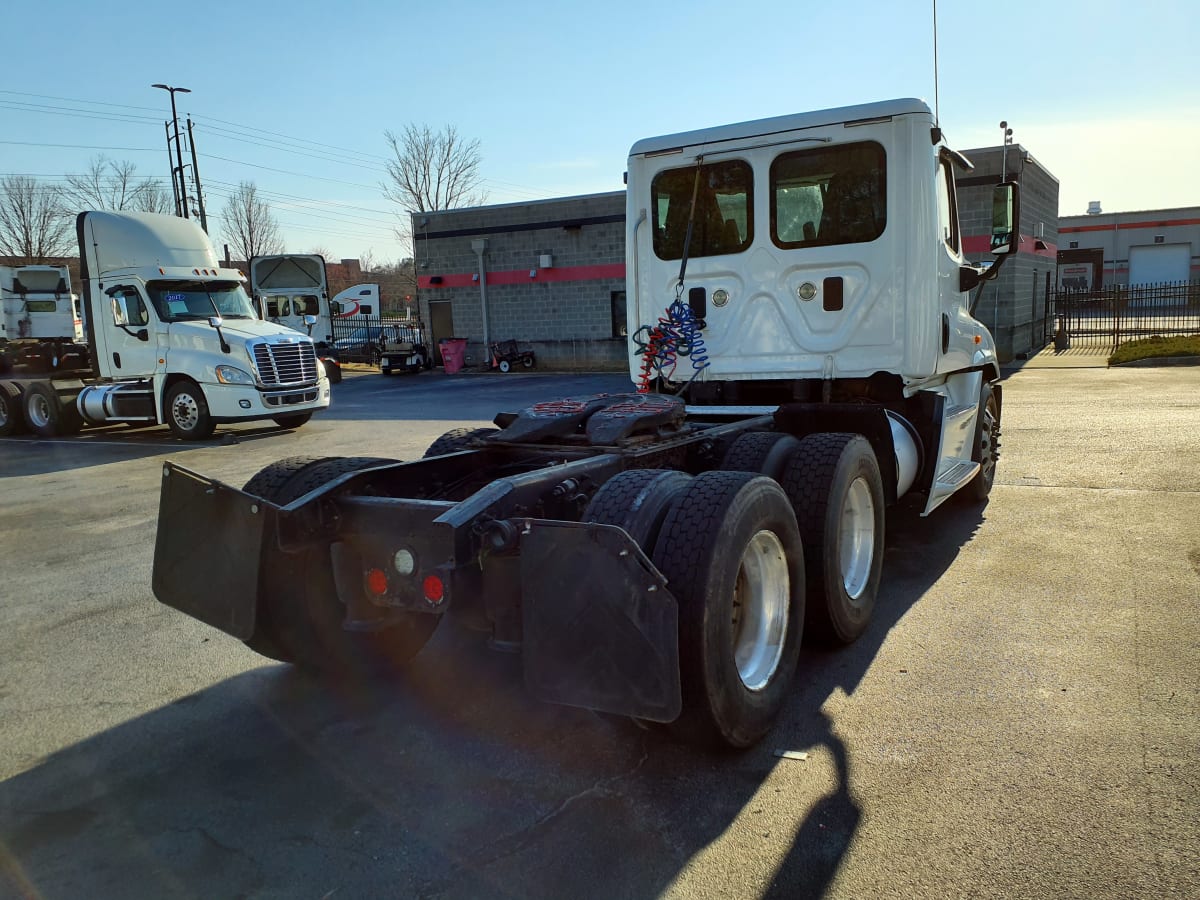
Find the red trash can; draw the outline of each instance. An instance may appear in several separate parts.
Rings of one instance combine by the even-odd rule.
[[[448,338],[439,340],[440,351],[443,359],[444,370],[446,374],[454,374],[463,368],[466,347],[468,342],[466,339]]]

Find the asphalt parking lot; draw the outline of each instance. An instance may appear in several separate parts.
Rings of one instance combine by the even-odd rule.
[[[589,712],[540,704],[522,693],[519,660],[488,651],[479,637],[442,626],[402,682],[367,691],[309,679],[154,601],[149,587],[161,463],[168,459],[237,485],[268,463],[291,454],[418,457],[439,433],[542,398],[626,389],[623,376],[487,375],[352,376],[335,388],[333,408],[296,432],[237,425],[201,445],[179,444],[162,429],[98,429],[68,440],[0,440],[0,895],[25,898],[311,898],[1188,897],[1200,882],[1200,369],[1050,369],[1027,365],[1004,381],[1003,446],[997,484],[987,506],[947,505],[924,520],[910,503],[889,511],[883,588],[874,625],[853,648],[807,654],[780,723],[761,745],[743,754],[707,755]]]

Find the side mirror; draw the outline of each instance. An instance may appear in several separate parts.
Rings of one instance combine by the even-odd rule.
[[[317,316],[309,314],[303,317],[304,324],[310,328],[316,324],[318,320]]]
[[[142,328],[136,332],[136,338],[140,341],[145,342],[149,342],[149,336],[148,329]]]
[[[210,316],[208,320],[209,326],[215,329],[220,329],[223,324],[223,319],[219,316]]]
[[[342,302],[340,301],[331,300],[329,303],[329,307],[331,316],[340,316],[343,312]]]
[[[993,190],[992,217],[992,224],[990,240],[990,252],[995,255],[1016,253],[1019,247],[1019,224],[1020,220],[1019,191],[1016,182],[1005,182],[995,186]]]

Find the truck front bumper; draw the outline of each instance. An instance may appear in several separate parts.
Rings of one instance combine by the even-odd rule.
[[[230,422],[270,418],[320,410],[328,407],[330,403],[330,384],[327,378],[322,378],[313,385],[296,388],[261,390],[252,386],[217,384],[202,384],[210,414],[217,422]]]

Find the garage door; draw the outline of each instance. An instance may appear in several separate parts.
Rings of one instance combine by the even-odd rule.
[[[1130,248],[1130,270],[1129,285],[1155,284],[1185,281],[1189,279],[1191,255],[1191,247],[1189,243],[1136,246]]]

